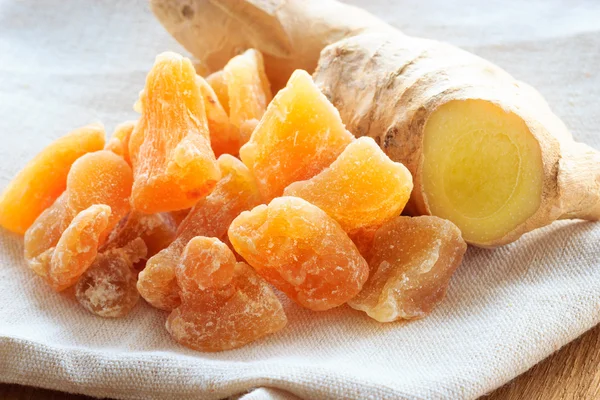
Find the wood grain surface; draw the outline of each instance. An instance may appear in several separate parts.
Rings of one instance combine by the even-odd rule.
[[[488,395],[479,400],[586,400],[600,399],[600,325],[599,325],[537,365],[527,372]],[[87,396],[75,395],[30,387],[15,385],[0,384],[0,399],[7,400],[87,400],[92,398]]]

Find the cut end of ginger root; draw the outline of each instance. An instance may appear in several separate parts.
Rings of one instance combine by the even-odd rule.
[[[432,113],[424,127],[422,182],[425,202],[432,214],[453,221],[461,230],[466,241],[477,243],[491,243],[502,238],[534,215],[539,208],[542,200],[544,169],[540,145],[523,120],[516,115],[490,102],[481,100],[456,101],[447,102]]]

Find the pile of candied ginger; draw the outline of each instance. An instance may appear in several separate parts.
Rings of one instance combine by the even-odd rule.
[[[441,218],[401,216],[413,188],[411,173],[400,163],[391,161],[371,137],[356,138],[346,130],[339,114],[304,70],[295,71],[284,88],[273,97],[260,53],[252,49],[231,59],[223,69],[205,78],[197,75],[190,60],[173,53],[159,54],[134,109],[140,113],[139,120],[120,124],[106,144],[102,125],[84,126],[54,141],[24,167],[0,196],[0,226],[24,236],[25,263],[54,290],[71,292],[83,308],[99,317],[125,317],[142,298],[153,307],[170,312],[165,329],[181,344],[202,351],[219,351],[239,347],[286,327],[285,308],[295,305],[281,300],[285,295],[298,305],[319,312],[346,304],[380,322],[424,317],[444,296],[452,274],[461,262],[466,246],[457,227]]]

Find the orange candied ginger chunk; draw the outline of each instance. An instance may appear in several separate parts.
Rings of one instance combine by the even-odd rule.
[[[339,113],[315,85],[309,74],[301,70],[296,70],[285,88],[280,91],[269,105],[262,119],[248,142],[240,150],[240,157],[255,176],[262,194],[268,200],[282,195],[285,187],[295,181],[309,179],[331,164],[354,138],[345,128],[341,120]]]
[[[326,310],[343,304],[356,295],[361,289],[368,276],[368,265],[354,244],[336,221],[327,215],[324,211],[300,198],[290,197],[281,197],[272,200],[268,206],[262,204],[250,211],[241,213],[232,223],[229,229],[229,238],[235,249],[263,278],[285,293],[300,305],[313,310]]]
[[[225,74],[223,70],[215,72],[206,77],[206,82],[211,86],[219,101],[226,113],[229,114],[229,100],[228,89],[227,84],[225,80]]]
[[[124,218],[119,223],[110,234],[101,251],[113,250],[117,249],[124,248],[138,238],[142,239],[147,249],[146,254],[134,263],[142,268],[145,265],[142,262],[156,254],[171,244],[175,237],[177,228],[174,218],[168,213],[146,214],[133,210]]]
[[[214,154],[210,146],[210,139],[203,98],[197,81],[195,71],[190,60],[174,53],[167,52],[157,56],[155,64],[147,76],[146,85],[140,96],[141,116],[132,133],[129,144],[129,150],[134,172],[134,182],[132,194],[132,202],[133,208],[148,214],[189,208],[212,191],[220,175]]]
[[[420,217],[398,217],[388,222],[376,231],[369,255],[370,276],[362,291],[348,303],[351,307],[365,312],[372,318],[380,322],[389,322],[401,319],[423,318],[444,298],[451,276],[460,264],[467,247],[459,229],[450,221],[431,216]]]
[[[174,309],[168,318],[166,325],[167,329],[176,341],[188,347],[202,351],[213,352],[236,348],[283,329],[287,323],[283,307],[271,288],[250,267],[243,263],[237,263],[231,250],[217,238],[195,237],[186,246],[176,272],[178,286],[182,304]]]
[[[138,238],[123,247],[106,251],[97,255],[93,263],[80,277],[75,287],[76,298],[82,306],[90,312],[101,317],[112,318],[122,317],[128,314],[138,302],[139,296],[136,287],[137,273],[132,266],[146,256],[147,249],[143,239]]]
[[[166,310],[171,310],[179,304],[179,297],[175,277],[175,271],[184,248],[190,239],[196,236],[206,236],[224,239],[231,221],[243,211],[251,209],[262,202],[254,179],[244,164],[233,156],[223,154],[218,160],[222,177],[211,194],[198,202],[179,226],[176,239],[168,247],[149,259],[145,269],[141,272],[138,283],[138,289],[145,300],[155,307]]]
[[[101,125],[93,124],[75,130],[51,143],[26,165],[8,185],[0,197],[0,226],[16,233],[23,234],[33,223],[38,216],[55,201],[66,188],[67,176],[72,165],[78,158],[87,153],[101,150],[104,145],[104,130]]]
[[[101,235],[105,230],[108,224],[111,212],[109,207],[105,205],[93,205],[76,216],[61,236],[51,254],[49,262],[39,264],[40,269],[34,271],[43,277],[54,290],[61,291],[75,284],[79,278],[93,262],[96,257]]]
[[[136,121],[126,121],[116,127],[114,132],[109,140],[106,144],[105,149],[111,151],[116,154],[122,156],[129,165],[131,165],[131,162],[129,152],[129,142],[131,134],[135,126]]]
[[[230,123],[229,117],[220,102],[213,89],[201,76],[196,77],[203,97],[210,134],[211,146],[214,152],[217,157],[223,154],[227,154],[238,155],[240,145],[239,130],[237,127]]]
[[[227,86],[227,96],[229,104],[229,115],[231,123],[239,129],[240,143],[243,144],[247,142],[254,128],[263,115],[272,97],[269,81],[265,72],[262,54],[254,49],[250,49],[241,54],[234,57],[226,64],[223,70],[223,79]]]
[[[109,208],[102,215],[107,214],[107,223],[100,233],[98,239],[98,244],[102,244],[112,229],[129,211],[129,199],[133,179],[131,169],[127,163],[120,157],[111,152],[103,150],[82,156],[73,164],[67,178],[66,190],[57,200],[38,217],[25,234],[24,242],[25,258],[31,268],[37,273],[51,282],[56,278],[47,275],[55,271],[49,265],[59,241],[75,217],[83,211],[94,205],[105,205]],[[77,241],[77,230],[75,230],[69,243]],[[87,267],[81,266],[76,269],[82,273]],[[64,285],[53,285],[57,290]]]
[[[293,183],[285,189],[284,195],[302,198],[322,209],[338,222],[347,233],[370,227],[377,227],[400,214],[409,199],[413,186],[411,173],[400,163],[392,162],[371,137],[362,137],[349,144],[341,154],[331,165],[309,180]]]

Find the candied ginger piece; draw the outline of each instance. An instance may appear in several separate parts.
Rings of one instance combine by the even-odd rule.
[[[92,124],[75,130],[49,144],[22,169],[7,186],[0,197],[0,226],[16,233],[23,234],[43,211],[54,203],[57,198],[63,193],[66,187],[68,173],[73,163],[84,154],[102,149],[104,145],[104,128],[98,124]]]
[[[215,72],[206,77],[207,83],[211,86],[224,110],[229,116],[229,103],[228,88],[227,84],[225,80],[225,74],[223,70]]]
[[[34,271],[39,275],[56,291],[61,291],[75,284],[79,278],[93,262],[96,256],[100,237],[108,225],[111,212],[110,207],[103,205],[93,205],[76,216],[61,236],[56,246],[48,250],[44,255],[46,262],[35,264]]]
[[[281,304],[271,288],[250,267],[243,263],[237,263],[231,250],[216,238],[195,237],[187,244],[176,272],[181,301],[181,305],[174,309],[167,319],[166,328],[177,342],[197,350],[210,352],[221,351],[240,347],[267,335],[277,332],[285,327],[287,320]]]
[[[133,267],[135,263],[146,257],[147,249],[143,239],[138,238],[121,248],[116,248],[98,254],[92,265],[80,277],[75,287],[76,298],[83,307],[90,312],[101,317],[112,318],[122,317],[128,314],[138,302],[139,294],[136,288],[137,274]]]
[[[220,175],[214,154],[210,146],[209,130],[204,107],[204,101],[196,78],[196,74],[190,60],[171,52],[167,52],[157,56],[155,64],[147,76],[146,85],[140,96],[141,116],[132,133],[129,143],[130,156],[134,171],[134,181],[132,195],[133,208],[148,214],[189,208],[212,191]]]
[[[231,224],[229,231],[229,238],[235,249],[263,278],[285,293],[298,304],[312,310],[325,310],[341,305],[356,295],[361,289],[368,276],[368,265],[356,247],[338,223],[317,207],[300,198],[290,197],[282,197],[272,200],[268,206],[262,204],[250,211],[241,213]]]
[[[364,312],[372,318],[380,322],[389,322],[401,319],[421,318],[428,314],[444,297],[452,275],[461,262],[467,247],[458,228],[450,221],[431,216],[398,217],[388,222],[377,230],[370,253],[369,263],[371,274],[362,291],[347,303],[353,308]]]
[[[105,144],[105,149],[123,157],[126,162],[131,166],[131,162],[129,154],[129,142],[131,134],[135,126],[136,121],[127,121],[118,125],[116,128],[109,141]]]
[[[211,87],[202,77],[198,76],[197,79],[204,101],[210,136],[211,146],[214,152],[217,157],[223,154],[229,154],[236,155],[239,153],[240,141],[239,129],[230,122],[227,114],[214,91]]]
[[[190,209],[186,209],[168,212],[174,221],[177,227],[180,225],[190,212],[191,208]]]
[[[48,208],[40,215],[26,232],[24,239],[24,248],[25,258],[31,268],[35,271],[44,271],[50,268],[49,264],[54,248],[74,217],[91,206],[98,204],[108,205],[111,210],[106,228],[101,234],[98,242],[102,243],[113,228],[129,211],[129,198],[132,182],[132,175],[131,168],[122,158],[109,151],[102,150],[97,152],[85,154],[73,164],[67,178],[67,187],[64,193]]]
[[[292,75],[286,87],[277,93],[248,142],[240,150],[240,157],[257,179],[258,186],[264,198],[269,200],[282,195],[285,188],[294,181],[310,179],[331,164],[355,138],[344,127],[338,111],[318,89],[309,74],[301,70],[297,70]]]
[[[229,104],[229,115],[231,123],[239,129],[240,133],[247,132],[247,127],[244,131],[242,128],[246,121],[257,121],[261,119],[272,97],[269,81],[265,73],[262,54],[258,50],[250,49],[241,54],[234,57],[226,64],[223,70],[223,79],[227,86],[227,96]],[[240,135],[241,144],[243,144],[248,140],[249,134]]]
[[[101,251],[121,248],[132,242],[137,238],[141,238],[147,248],[146,254],[135,263],[139,263],[147,258],[151,257],[167,247],[174,240],[176,232],[177,225],[173,217],[168,213],[144,214],[135,210],[132,211],[123,219],[119,223],[111,233]]]
[[[179,299],[177,287],[175,280],[175,270],[184,248],[190,239],[196,236],[202,236],[224,238],[231,221],[243,211],[251,209],[262,202],[259,192],[254,179],[245,165],[239,160],[232,156],[226,154],[219,157],[218,162],[221,171],[222,177],[211,194],[197,203],[178,227],[176,239],[166,248],[148,260],[146,267],[140,274],[138,282],[138,289],[146,301],[158,309],[171,310],[179,304]]]
[[[413,187],[411,173],[400,163],[392,162],[371,137],[362,137],[349,144],[333,163],[311,179],[290,184],[284,191],[284,195],[302,198],[319,207],[338,222],[347,233],[363,228],[377,227],[400,214],[409,199]]]

